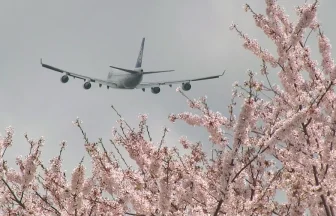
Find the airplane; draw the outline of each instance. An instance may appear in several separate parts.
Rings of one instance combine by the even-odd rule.
[[[106,80],[99,79],[70,72],[66,71],[44,63],[40,59],[42,67],[62,73],[66,73],[60,79],[62,83],[67,83],[69,80],[69,76],[74,78],[78,78],[84,80],[83,88],[87,90],[91,88],[91,82],[98,83],[100,88],[103,84],[108,88],[123,89],[141,89],[144,93],[146,88],[151,88],[151,92],[154,94],[158,94],[160,91],[160,85],[168,85],[172,88],[172,84],[182,83],[182,89],[185,91],[191,90],[191,86],[190,82],[218,78],[224,75],[225,71],[220,75],[211,76],[193,79],[179,80],[174,81],[154,82],[142,82],[143,75],[159,73],[170,72],[175,70],[151,71],[143,71],[142,66],[142,61],[145,39],[143,38],[138,56],[134,70],[111,66],[110,67],[127,73],[125,74],[116,74],[112,72],[109,72]]]

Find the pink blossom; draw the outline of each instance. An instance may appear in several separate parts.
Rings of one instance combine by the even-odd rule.
[[[6,136],[0,140],[0,144],[1,148],[6,148],[10,146],[12,142],[13,134],[14,136],[14,131],[12,127],[8,127],[7,129],[6,127]]]
[[[23,174],[22,172],[22,177],[23,185],[26,186],[34,179],[37,166],[35,160],[36,162],[36,157],[34,155],[30,155],[25,161],[23,165],[24,167]]]
[[[72,174],[71,185],[71,189],[72,193],[78,194],[77,193],[82,190],[84,181],[84,171],[85,169],[83,165],[80,165],[74,170]]]
[[[188,149],[190,147],[191,143],[192,142],[188,141],[186,137],[181,137],[179,141],[185,149]]]
[[[85,177],[85,166],[81,161],[69,176],[64,169],[62,152],[66,151],[66,143],[61,141],[60,150],[47,164],[43,163],[41,156],[44,139],[32,140],[25,133],[28,149],[25,155],[14,158],[6,157],[6,149],[13,145],[13,129],[9,127],[0,142],[0,215],[7,215],[157,215],[176,216],[189,215],[301,215],[307,212],[312,215],[334,215],[336,210],[336,174],[336,101],[335,86],[336,71],[331,52],[331,42],[320,30],[311,32],[318,36],[318,43],[322,60],[321,65],[313,57],[312,51],[305,42],[304,33],[306,28],[319,29],[317,17],[317,3],[305,4],[297,9],[299,20],[295,23],[290,21],[283,8],[274,0],[265,0],[266,8],[265,14],[257,14],[249,4],[245,6],[246,11],[251,12],[255,23],[274,44],[276,52],[273,56],[254,39],[241,32],[235,23],[231,26],[243,39],[243,46],[254,54],[262,63],[262,77],[275,72],[280,82],[273,85],[271,77],[266,77],[267,82],[259,80],[260,75],[251,72],[248,79],[243,86],[236,84],[228,110],[215,111],[210,109],[205,96],[198,99],[188,99],[187,104],[193,111],[169,115],[169,121],[203,128],[209,134],[209,140],[204,142],[190,142],[200,138],[182,136],[178,141],[181,145],[169,143],[166,137],[169,129],[157,127],[148,132],[146,127],[148,116],[140,113],[138,126],[130,125],[122,118],[117,121],[117,126],[112,129],[112,136],[108,147],[102,139],[97,142],[88,142],[86,138],[83,145],[91,160],[90,178]],[[284,193],[288,201],[284,203],[277,200],[279,191]],[[83,132],[82,122],[78,119],[74,123]],[[151,137],[151,133],[160,133],[161,138],[157,140]],[[269,70],[268,65],[272,66],[276,70]],[[9,166],[14,162],[16,167]],[[241,108],[235,105],[242,104]]]
[[[319,37],[319,49],[322,56],[322,62],[321,64],[324,70],[325,75],[326,74],[328,74],[335,68],[334,61],[331,56],[331,47],[332,47],[329,40],[326,36],[322,35],[320,36]]]

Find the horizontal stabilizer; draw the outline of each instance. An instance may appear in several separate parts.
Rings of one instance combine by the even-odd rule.
[[[164,71],[153,71],[143,72],[143,74],[151,74],[158,73],[171,72],[176,70],[166,70]]]
[[[120,70],[126,72],[134,74],[138,74],[139,72],[132,70],[121,68],[113,66],[109,66],[112,68]]]

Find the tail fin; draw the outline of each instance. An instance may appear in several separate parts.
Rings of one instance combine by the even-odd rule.
[[[107,80],[110,80],[112,78],[113,74],[113,72],[109,72],[107,78]]]
[[[141,68],[142,64],[143,50],[144,48],[145,38],[143,38],[142,41],[140,50],[137,61],[135,67],[136,68]]]

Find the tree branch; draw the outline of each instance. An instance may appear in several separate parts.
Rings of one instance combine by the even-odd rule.
[[[215,211],[213,216],[217,216],[219,212],[221,206],[223,202],[223,199],[221,199],[218,203],[218,204]]]
[[[39,195],[40,200],[41,199],[53,209],[57,215],[61,215],[61,214],[56,208],[51,205],[53,204],[51,204],[45,199],[36,191],[35,192],[35,193],[38,197]]]
[[[322,193],[321,198],[323,203],[327,216],[332,216],[332,215],[328,206],[325,198],[323,194]],[[315,179],[316,186],[320,185],[319,184],[317,173],[317,171],[316,166],[313,166],[314,177]]]
[[[25,209],[25,205],[18,199],[14,192],[10,187],[8,183],[2,178],[1,177],[2,180],[5,184],[13,196],[14,197],[14,201],[16,201],[18,205],[19,205],[24,209]]]

